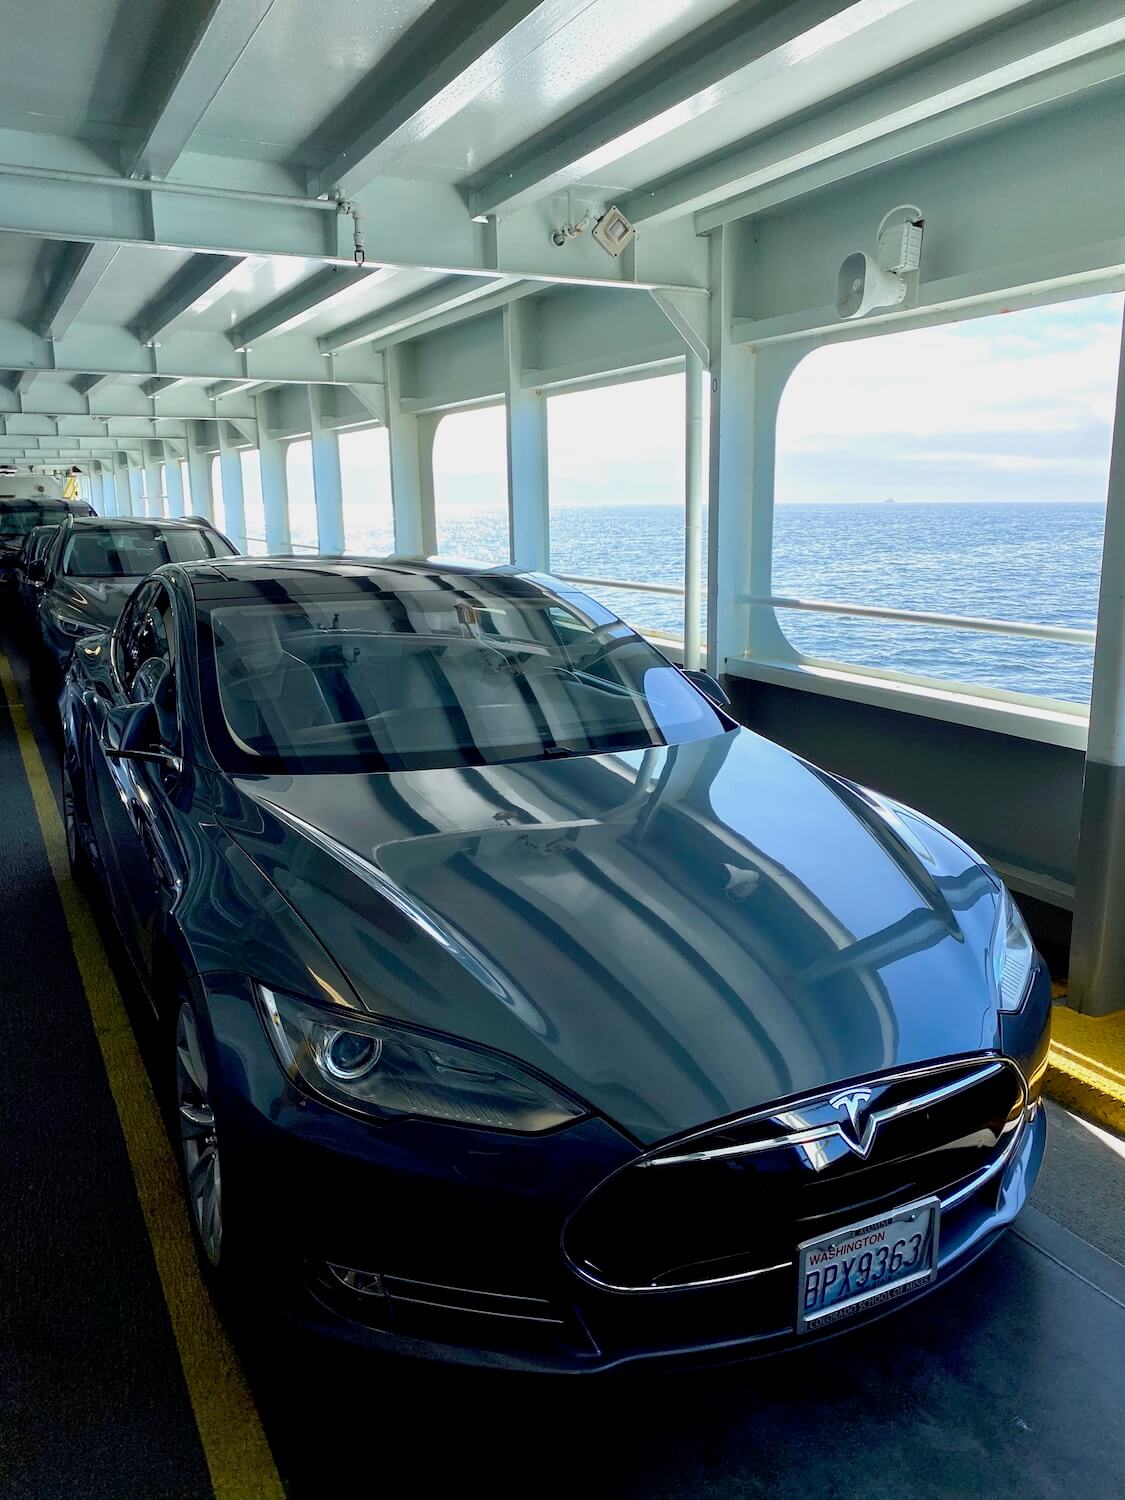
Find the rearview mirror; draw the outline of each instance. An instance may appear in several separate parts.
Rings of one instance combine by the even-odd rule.
[[[713,675],[703,669],[682,669],[685,677],[707,697],[714,703],[723,708],[729,707],[731,703],[730,698]]]

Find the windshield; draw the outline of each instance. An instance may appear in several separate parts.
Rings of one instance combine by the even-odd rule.
[[[64,512],[62,506],[56,505],[41,506],[33,502],[0,504],[0,538],[20,538],[37,527],[49,516],[56,516]]]
[[[219,535],[198,527],[154,527],[87,526],[75,529],[66,544],[59,571],[64,575],[88,578],[141,577],[169,562],[181,563],[231,555],[234,549]]]
[[[204,706],[212,748],[225,768],[277,773],[404,770],[494,764],[674,744],[722,734],[732,724],[650,645],[583,595],[556,597],[521,579],[458,579],[458,587],[360,597],[293,598],[277,579],[268,585],[270,600],[241,601],[199,609]]]

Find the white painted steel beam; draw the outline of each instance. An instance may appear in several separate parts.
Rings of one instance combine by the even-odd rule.
[[[397,272],[383,268],[337,267],[324,268],[279,297],[232,329],[227,336],[236,348],[253,347],[259,340],[294,330],[311,317],[318,315],[336,303],[343,302],[358,288],[375,284],[392,278]]]
[[[202,299],[219,288],[226,280],[240,273],[243,262],[237,258],[219,255],[202,254],[193,256],[188,263],[141,312],[137,319],[137,334],[143,343],[155,340]]]
[[[220,472],[226,534],[239,552],[245,552],[247,543],[246,532],[244,488],[240,449],[232,441],[227,423],[221,421],[218,425]]]
[[[166,441],[163,445],[164,455],[165,486],[166,492],[168,515],[177,519],[185,514],[185,501],[182,472],[180,466],[180,454]]]
[[[355,193],[409,149],[451,119],[589,4],[587,0],[436,0],[334,116],[349,144],[331,161],[310,176],[310,189],[317,192],[338,189],[346,195]]]
[[[470,183],[469,201],[471,213],[503,216],[533,200],[597,177],[631,151],[662,138],[690,120],[781,73],[797,58],[807,59],[862,32],[912,0],[798,0],[786,5],[764,7],[756,0],[745,0],[680,40],[586,104],[556,120],[539,137],[490,163]]]
[[[523,301],[504,308],[506,448],[511,561],[520,566],[546,572],[550,564],[547,425],[546,398],[539,389],[523,387],[522,371],[539,363],[531,305]]]
[[[47,338],[60,339],[76,320],[93,292],[117,257],[119,247],[112,243],[76,244],[65,246],[57,264],[37,320],[37,331]]]
[[[404,408],[402,395],[404,351],[400,346],[389,350],[386,356],[387,390],[387,418],[396,552],[411,555],[430,555],[436,550],[433,479],[433,439],[437,423],[431,416],[414,414]]]
[[[291,541],[288,504],[288,482],[286,460],[286,444],[271,435],[268,423],[269,406],[267,396],[256,398],[262,490],[267,550],[272,554],[284,554],[291,551]]]
[[[174,180],[136,180],[107,173],[91,151],[63,138],[37,137],[36,162],[28,163],[19,132],[0,130],[0,231],[85,243],[163,248],[241,258],[252,255],[286,257],[354,269],[353,222],[334,201],[301,197],[276,187],[292,182],[267,163],[186,156]],[[564,285],[618,286],[632,291],[702,286],[703,258],[688,223],[645,236],[634,257],[614,260],[588,240],[557,249],[539,210],[513,215],[500,226],[471,220],[460,192],[453,184],[414,179],[380,178],[365,202],[366,265],[472,277],[508,276]],[[185,180],[189,169],[201,179]]]
[[[319,387],[309,386],[308,392],[314,497],[316,509],[319,551],[326,554],[336,554],[344,552],[344,538],[342,478],[338,436],[331,424],[332,413],[328,405],[328,393]]]
[[[187,457],[190,494],[190,514],[213,520],[215,515],[211,477],[211,452],[201,444],[202,424],[191,423],[188,429]],[[218,425],[214,430],[217,444]]]
[[[651,227],[670,218],[696,212],[699,232],[778,203],[777,193],[761,199],[763,189],[815,168],[822,186],[882,160],[901,159],[908,151],[928,148],[1125,74],[1125,21],[1118,0],[1070,0],[1067,4],[1031,17],[885,83],[874,85],[842,103],[818,109],[802,122],[762,134],[692,167],[623,196],[618,204],[633,222]],[[808,191],[808,183],[798,179],[797,190]]]
[[[131,153],[127,170],[131,177],[163,177],[170,171],[187,145],[207,109],[241,57],[274,0],[173,0],[143,71],[138,106],[147,121],[141,139]]]
[[[508,301],[525,294],[532,289],[502,278],[491,277],[480,281],[459,277],[446,279],[433,287],[397,302],[322,336],[318,341],[322,353],[336,353],[363,344],[385,346],[389,343],[420,336],[424,326],[428,332],[453,320],[454,312],[471,317],[499,304],[494,300],[498,296]]]
[[[704,365],[698,354],[689,350],[685,365],[685,557],[683,666],[690,671],[701,666],[701,645],[702,523],[704,500],[703,448],[703,389]]]

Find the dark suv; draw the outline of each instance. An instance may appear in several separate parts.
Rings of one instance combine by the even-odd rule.
[[[0,475],[0,592],[13,592],[18,586],[21,574],[20,554],[24,539],[31,531],[41,526],[55,524],[72,517],[95,516],[93,508],[84,501],[69,502],[43,493],[20,498],[4,494],[5,478]]]

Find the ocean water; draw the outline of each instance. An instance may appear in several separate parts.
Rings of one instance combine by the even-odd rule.
[[[773,592],[780,594],[1092,629],[1096,618],[1104,511],[1098,503],[952,503],[793,504],[777,506],[775,521]],[[779,611],[779,622],[794,646],[810,656],[1083,702],[1089,700],[1092,649],[936,627]],[[551,518],[552,570],[562,573],[666,583],[683,583],[683,512],[676,506],[592,505],[554,508]],[[450,507],[439,519],[440,551],[492,561],[507,560],[507,517],[501,510],[457,511]],[[639,627],[677,632],[683,628],[681,599],[612,589],[591,589],[606,605]],[[352,549],[388,550],[388,540],[373,533],[348,538]]]

